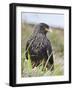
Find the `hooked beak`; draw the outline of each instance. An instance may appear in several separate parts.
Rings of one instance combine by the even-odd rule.
[[[52,29],[50,27],[49,29],[47,28],[44,29],[48,32],[51,32],[52,34]]]

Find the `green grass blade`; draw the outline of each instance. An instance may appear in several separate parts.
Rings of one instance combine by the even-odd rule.
[[[30,56],[29,52],[28,55],[28,72],[31,73],[32,71],[32,66]]]

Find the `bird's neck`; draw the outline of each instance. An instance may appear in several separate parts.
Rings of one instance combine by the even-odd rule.
[[[37,36],[44,37],[46,37],[46,34],[40,33],[38,33]]]

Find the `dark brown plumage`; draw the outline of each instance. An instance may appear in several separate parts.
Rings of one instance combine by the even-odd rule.
[[[44,67],[48,59],[48,64],[45,66],[49,69],[50,67],[52,71],[54,68],[54,62],[53,58],[52,47],[50,41],[47,37],[46,35],[47,33],[46,28],[49,29],[49,26],[48,25],[44,23],[41,23],[39,24],[35,27],[34,32],[30,38],[27,42],[26,47],[26,57],[28,60],[28,52],[29,52],[32,64],[33,68],[36,66],[37,66],[42,62],[40,61],[44,60]],[[50,55],[50,59],[49,57]]]

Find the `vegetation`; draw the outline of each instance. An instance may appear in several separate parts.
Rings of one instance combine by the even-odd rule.
[[[25,52],[25,49],[26,43],[29,38],[32,34],[34,25],[25,23],[22,23],[22,32],[21,35],[22,33],[21,38],[21,76],[24,77],[29,77],[44,76],[52,76],[63,75],[64,73],[64,67],[63,69],[64,65],[64,30],[60,28],[52,28],[52,33],[49,32],[47,35],[47,36],[50,40],[52,45],[54,57],[54,71],[50,72],[52,71],[46,69],[42,71],[43,65],[42,63],[44,62],[39,63],[41,64],[39,65],[33,69],[32,68],[30,57],[29,53],[28,56],[29,57],[27,61],[25,55],[26,50]]]

